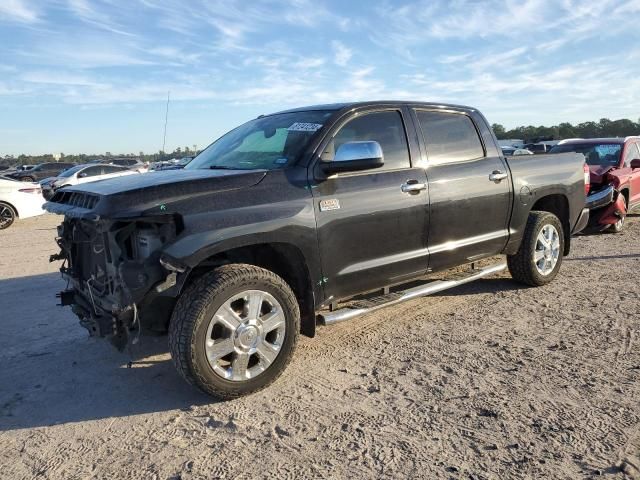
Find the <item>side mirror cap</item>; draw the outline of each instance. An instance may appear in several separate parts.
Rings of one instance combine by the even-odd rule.
[[[382,149],[379,143],[375,141],[355,141],[342,144],[338,149],[333,160],[321,162],[320,164],[323,171],[328,174],[343,172],[367,170],[380,167],[384,165],[384,158]]]
[[[640,169],[640,159],[633,159],[630,163],[630,167],[633,169]]]

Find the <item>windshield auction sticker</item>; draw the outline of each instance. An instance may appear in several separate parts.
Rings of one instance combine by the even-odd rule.
[[[310,123],[296,122],[287,129],[288,131],[305,132],[314,132],[318,130],[322,127],[322,124]]]

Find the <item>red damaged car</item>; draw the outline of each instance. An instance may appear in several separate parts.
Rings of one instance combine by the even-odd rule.
[[[608,229],[614,232],[622,231],[627,213],[640,206],[640,137],[634,136],[623,138],[576,139],[562,141],[552,149],[550,153],[576,152],[584,154],[590,173],[590,190],[587,199],[587,206],[590,210],[589,229],[600,231]]]

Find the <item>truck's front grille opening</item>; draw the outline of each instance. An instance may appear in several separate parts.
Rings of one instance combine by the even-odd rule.
[[[93,209],[99,200],[99,196],[83,192],[65,191],[60,191],[55,194],[51,200],[52,202],[88,209]]]

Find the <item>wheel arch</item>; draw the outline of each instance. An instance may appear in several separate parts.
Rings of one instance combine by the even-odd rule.
[[[561,193],[552,193],[540,198],[532,205],[531,211],[544,211],[554,214],[560,221],[563,227],[564,243],[564,248],[563,255],[566,256],[570,253],[571,231],[571,225],[569,203],[567,196]]]
[[[314,291],[310,272],[304,255],[301,249],[291,243],[279,242],[260,242],[222,250],[209,256],[190,269],[187,277],[184,281],[182,289],[207,272],[219,266],[228,264],[239,263],[253,265],[270,271],[281,277],[292,289],[299,304],[301,316],[301,333],[309,337],[314,337],[316,324]]]

